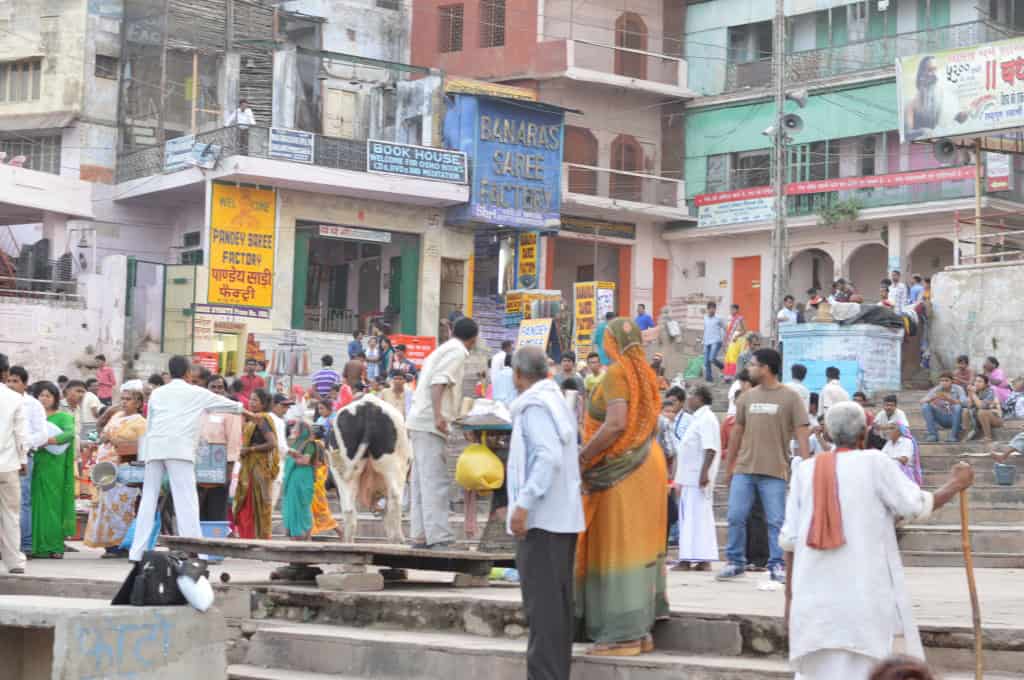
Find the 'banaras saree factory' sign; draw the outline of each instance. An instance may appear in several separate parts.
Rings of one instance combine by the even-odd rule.
[[[208,303],[263,308],[272,307],[273,293],[275,203],[275,190],[219,184],[214,184],[212,190]]]

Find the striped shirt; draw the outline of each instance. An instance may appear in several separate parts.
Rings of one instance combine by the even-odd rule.
[[[312,377],[312,386],[319,395],[327,395],[331,387],[340,384],[341,380],[340,376],[337,372],[330,368],[325,367],[315,373]]]

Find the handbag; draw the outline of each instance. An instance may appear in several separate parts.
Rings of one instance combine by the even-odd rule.
[[[132,570],[113,599],[112,605],[153,606],[163,606],[184,605],[188,602],[178,586],[178,576],[187,576],[193,580],[209,575],[206,561],[192,558],[182,551],[147,551],[140,562],[134,565]]]

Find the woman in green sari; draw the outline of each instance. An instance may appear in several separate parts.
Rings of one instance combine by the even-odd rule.
[[[284,525],[288,536],[294,540],[309,540],[313,526],[312,505],[313,501],[316,469],[325,463],[324,453],[320,443],[314,436],[312,427],[306,420],[299,420],[293,425],[292,434],[288,441],[289,447],[284,465],[283,494],[282,512]]]
[[[76,515],[74,502],[75,484],[75,419],[73,415],[59,410],[60,392],[54,383],[43,381],[35,386],[34,393],[47,414],[47,421],[60,431],[49,438],[47,445],[33,452],[34,465],[31,483],[32,509],[32,556],[62,559],[65,549],[64,539],[75,534],[76,526]]]

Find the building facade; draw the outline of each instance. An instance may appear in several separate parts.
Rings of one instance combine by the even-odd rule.
[[[1014,36],[1024,18],[1020,2],[997,0],[981,5],[971,0],[890,0],[886,2],[828,2],[787,4],[785,65],[788,90],[807,89],[806,107],[787,101],[787,111],[803,117],[803,129],[793,133],[788,149],[786,204],[789,230],[789,291],[802,300],[810,288],[827,291],[834,278],[846,277],[870,300],[878,300],[879,283],[892,268],[929,277],[973,250],[956,232],[969,229],[975,206],[975,179],[972,155],[962,151],[940,161],[930,144],[900,143],[895,59],[901,57],[981,44]],[[688,6],[685,41],[691,86],[700,96],[687,104],[685,176],[697,223],[668,230],[665,235],[675,262],[673,288],[678,294],[703,293],[740,305],[749,327],[769,330],[772,272],[770,234],[773,226],[771,140],[762,132],[775,123],[771,73],[773,5],[745,0],[712,0]],[[1022,199],[1018,157],[983,154],[987,172],[981,203],[987,225],[1011,224]]]
[[[572,304],[574,282],[614,281],[619,312],[631,315],[636,302],[659,308],[668,300],[670,263],[660,234],[668,223],[689,220],[682,172],[683,134],[682,102],[691,97],[682,42],[686,4],[679,0],[646,0],[624,6],[603,0],[579,4],[566,1],[481,0],[453,3],[443,0],[416,0],[412,5],[411,57],[414,64],[440,69],[450,76],[462,76],[529,90],[542,103],[565,108],[559,226],[542,230],[537,288],[560,291],[565,302]],[[507,289],[502,268],[512,257],[501,258],[501,231],[492,238],[477,239],[474,291],[478,306]]]

